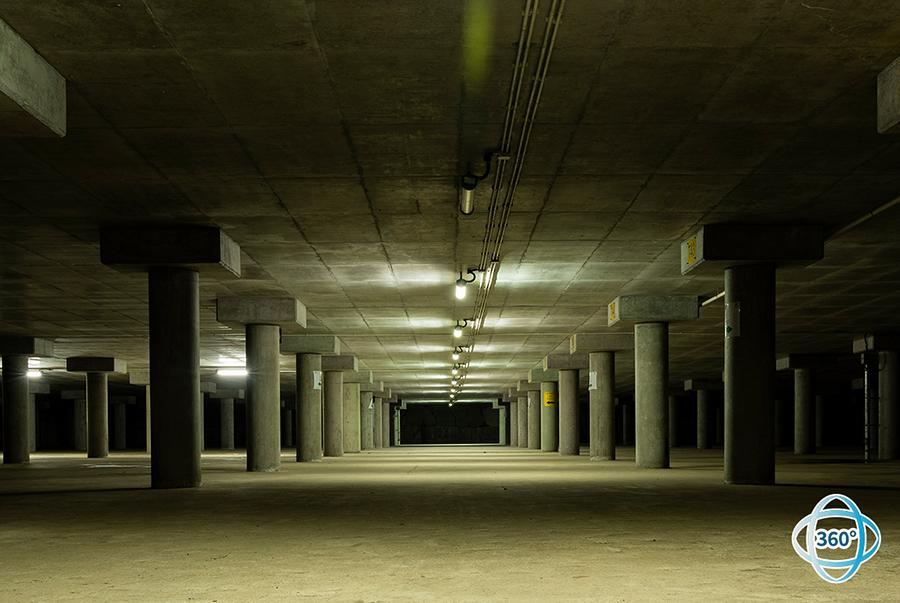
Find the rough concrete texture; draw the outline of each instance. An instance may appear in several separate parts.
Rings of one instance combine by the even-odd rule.
[[[696,296],[684,295],[628,295],[616,297],[608,304],[608,326],[613,326],[623,321],[655,322],[693,320],[699,318],[699,301]]]
[[[100,258],[102,263],[124,271],[143,271],[165,266],[201,270],[211,275],[241,277],[241,251],[239,245],[218,227],[195,225],[178,225],[174,226],[111,226],[100,229]]]
[[[570,337],[570,354],[583,353],[631,350],[634,346],[634,342],[633,333],[576,334]]]
[[[66,370],[70,372],[102,372],[127,373],[127,365],[124,360],[110,357],[81,357],[70,357],[66,359]]]
[[[877,79],[877,124],[878,132],[896,134],[900,131],[900,58],[897,58],[880,72]]]
[[[357,357],[352,355],[335,355],[331,356],[323,356],[322,361],[322,371],[348,371],[350,378],[358,378],[358,366]]]
[[[824,237],[822,228],[816,225],[714,223],[704,225],[695,233],[683,241],[680,246],[682,274],[699,270],[706,273],[715,273],[723,267],[744,263],[767,263],[806,265],[821,259],[824,254]]]
[[[147,489],[147,455],[120,454],[92,463],[73,455],[36,454],[31,466],[4,466],[0,504],[0,542],[10,562],[0,564],[0,599],[8,601],[52,600],[99,601],[147,600],[530,601],[655,601],[798,600],[895,601],[900,558],[893,543],[900,541],[900,512],[896,503],[900,474],[898,462],[862,466],[856,456],[830,455],[827,464],[797,462],[788,452],[780,458],[777,486],[763,489],[724,486],[720,452],[675,451],[671,471],[634,469],[631,448],[618,450],[625,462],[593,463],[586,459],[494,447],[418,447],[373,451],[312,464],[285,463],[280,473],[263,475],[244,472],[242,454],[204,454],[204,489],[160,492]],[[838,587],[826,584],[791,550],[790,530],[823,496],[837,490],[851,497],[881,528],[884,546],[849,583]]]
[[[287,297],[253,296],[240,297],[231,296],[216,299],[216,320],[224,324],[233,325],[278,325],[286,328],[297,327],[306,327],[307,312],[305,307],[297,298]]]
[[[545,356],[543,360],[543,367],[545,370],[550,369],[584,369],[588,368],[588,353],[581,353],[559,354],[553,354]]]
[[[352,453],[360,452],[361,448],[361,430],[360,397],[361,395],[359,383],[344,383],[342,390],[342,413],[343,427],[342,431],[343,439],[343,452]]]

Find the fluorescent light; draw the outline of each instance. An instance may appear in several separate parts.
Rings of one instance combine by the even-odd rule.
[[[26,374],[27,378],[32,379],[37,379],[42,378],[43,375],[41,371],[37,370],[28,370]]]
[[[456,326],[453,331],[453,337],[458,338],[462,337],[463,332],[461,327],[460,326]]]
[[[221,368],[217,370],[217,376],[228,377],[245,377],[249,374],[246,368]]]
[[[458,383],[459,382],[455,379],[452,379],[451,382],[452,385],[456,386]]]
[[[451,371],[451,374],[455,376],[456,375],[457,375],[459,371],[458,370],[455,366]]]
[[[40,367],[40,359],[38,358],[29,358],[28,361],[28,367],[31,368],[35,368]]]
[[[460,356],[461,355],[457,352],[453,352],[451,356],[452,360],[456,361],[459,360]]]
[[[465,282],[460,279],[457,283],[455,287],[455,295],[456,299],[461,300],[465,299],[466,295],[466,289]]]

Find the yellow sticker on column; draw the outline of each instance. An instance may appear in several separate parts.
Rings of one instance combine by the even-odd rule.
[[[618,297],[608,304],[608,323],[612,323],[616,322],[617,318],[617,313],[618,315],[617,309]]]
[[[548,391],[543,393],[544,406],[556,406],[556,393],[554,392]]]
[[[687,251],[686,256],[686,264],[690,266],[697,262],[697,236],[695,235],[688,239],[686,242]]]

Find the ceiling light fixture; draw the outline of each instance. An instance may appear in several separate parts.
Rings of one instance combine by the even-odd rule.
[[[463,329],[467,327],[469,319],[463,319],[457,321],[453,331],[454,338],[461,338],[463,334]]]
[[[491,171],[491,165],[494,159],[501,161],[510,159],[509,155],[501,155],[494,150],[488,150],[484,155],[485,172],[480,176],[473,173],[470,163],[467,173],[460,177],[459,186],[460,186],[459,203],[460,212],[465,215],[469,215],[473,213],[475,209],[475,200],[474,198],[475,190],[479,182],[487,178]]]
[[[249,374],[246,368],[221,368],[217,370],[217,376],[224,377],[245,377]]]
[[[26,374],[27,378],[32,379],[37,379],[42,378],[43,374],[40,370],[27,370]]]
[[[461,300],[465,299],[466,295],[466,285],[477,280],[476,272],[480,270],[476,268],[469,268],[464,275],[461,271],[459,277],[456,281],[455,290],[455,295],[456,299]]]

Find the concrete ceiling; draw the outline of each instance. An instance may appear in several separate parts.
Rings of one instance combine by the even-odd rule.
[[[310,333],[333,333],[396,393],[447,391],[454,320],[472,315],[472,300],[454,302],[451,289],[459,268],[478,264],[489,187],[478,188],[478,211],[468,218],[457,213],[456,181],[467,165],[498,144],[521,18],[522,2],[295,0],[188,2],[181,0],[0,0],[0,15],[69,80],[69,131],[64,139],[0,139],[0,332],[55,337],[59,356],[94,353],[121,356],[137,366],[147,363],[146,277],[111,270],[99,264],[98,224],[156,219],[220,225],[243,248],[244,278],[201,281],[202,364],[210,368],[242,355],[243,334],[215,322],[214,299],[221,294],[290,293],[308,305]],[[813,222],[834,231],[900,194],[900,141],[875,131],[875,75],[900,53],[900,3],[879,1],[568,0],[503,249],[499,278],[471,362],[467,390],[492,393],[513,383],[575,332],[623,331],[629,326],[606,327],[606,303],[625,293],[718,293],[721,277],[679,275],[678,244],[695,226],[709,221]],[[778,347],[782,352],[849,351],[851,336],[863,330],[900,328],[900,209],[895,208],[828,243],[826,259],[812,266],[778,272]],[[722,368],[722,306],[713,303],[697,322],[672,325],[672,380],[717,374]],[[633,362],[621,354],[619,385],[627,388]]]

